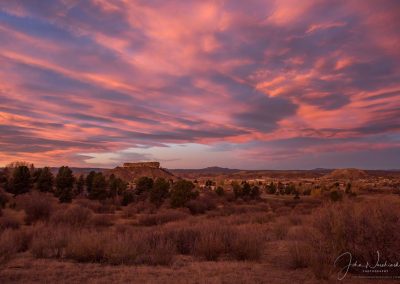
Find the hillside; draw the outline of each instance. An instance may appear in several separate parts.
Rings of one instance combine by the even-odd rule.
[[[324,178],[331,179],[336,179],[349,180],[360,179],[368,177],[368,175],[365,171],[358,169],[352,168],[349,168],[345,169],[337,169],[328,174],[324,176]]]
[[[136,179],[137,178],[145,176],[150,177],[154,179],[160,177],[167,179],[176,179],[176,177],[171,173],[165,169],[161,168],[155,168],[147,167],[143,167],[133,168],[117,167],[113,169],[104,171],[104,174],[108,176],[109,175],[114,174],[115,176],[120,178],[128,182]]]

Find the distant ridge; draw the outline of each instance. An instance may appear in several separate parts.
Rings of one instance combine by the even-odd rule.
[[[73,172],[74,175],[86,175],[90,173],[92,171],[99,172],[103,172],[107,170],[108,169],[102,168],[86,168],[74,167],[70,167],[70,168]],[[51,167],[50,170],[54,175],[57,174],[59,167]]]
[[[215,166],[210,166],[212,167],[208,167],[199,169],[172,169],[169,171],[174,172],[183,172],[198,173],[202,174],[203,173],[217,173],[226,174],[238,172],[243,171],[239,169],[233,169]]]

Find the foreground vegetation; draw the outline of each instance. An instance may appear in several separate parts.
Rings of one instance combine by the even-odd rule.
[[[7,180],[6,191],[0,189],[0,278],[9,281],[33,281],[19,273],[15,274],[11,268],[24,259],[30,263],[27,271],[43,264],[58,267],[57,263],[65,263],[73,271],[76,264],[83,269],[102,265],[98,272],[106,278],[100,271],[123,271],[127,275],[131,275],[123,267],[149,267],[142,273],[158,274],[154,282],[178,282],[175,277],[163,278],[178,271],[184,275],[189,271],[203,269],[236,276],[230,282],[279,282],[284,283],[288,281],[315,282],[337,278],[340,265],[334,265],[335,259],[344,252],[349,252],[360,262],[375,262],[378,250],[383,262],[395,260],[399,250],[400,201],[396,195],[361,196],[343,192],[340,199],[304,195],[300,198],[295,198],[299,194],[283,195],[270,192],[272,185],[268,184],[265,190],[247,183],[233,184],[232,190],[199,190],[193,182],[182,180],[173,182],[160,179],[141,178],[137,180],[134,189],[115,177],[106,177],[97,173],[70,179],[69,169],[64,167],[58,173],[50,187],[44,178],[29,182],[29,190],[14,190],[24,188],[16,183],[17,172],[23,176],[32,178],[31,171],[21,170],[20,166],[14,168],[11,181]],[[196,280],[187,275],[179,282],[223,282],[222,278],[200,278]],[[67,191],[72,193],[71,198],[63,198],[62,186],[72,181],[72,186]],[[127,282],[129,278],[108,278],[112,282]],[[53,282],[56,278],[37,278],[38,282]],[[235,274],[242,269],[253,269],[252,273]],[[87,275],[76,282],[91,280],[92,275]],[[41,175],[51,177],[46,169],[42,169]],[[83,185],[81,191],[77,190],[79,179]],[[77,270],[78,275],[84,276],[84,272]],[[207,266],[208,262],[216,263],[211,267]],[[115,187],[110,180],[120,185]]]

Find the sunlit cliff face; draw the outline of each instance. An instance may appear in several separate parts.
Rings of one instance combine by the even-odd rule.
[[[110,1],[102,0],[80,1],[57,0],[17,1],[0,2],[0,166],[15,160],[27,160],[40,165],[113,166],[124,161],[160,160],[164,167],[198,167],[217,165],[241,168],[300,168],[329,167],[400,168],[400,1],[380,1],[277,1]]]

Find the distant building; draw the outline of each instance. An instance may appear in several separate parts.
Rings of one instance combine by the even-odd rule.
[[[145,167],[154,168],[160,168],[160,163],[158,162],[139,162],[135,163],[125,163],[123,164],[123,168],[141,168]]]

